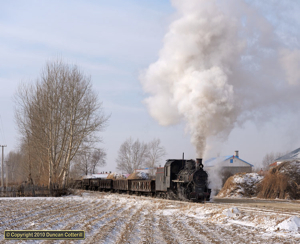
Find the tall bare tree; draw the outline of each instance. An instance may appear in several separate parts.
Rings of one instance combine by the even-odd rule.
[[[92,89],[90,77],[85,76],[76,66],[70,66],[60,61],[57,61],[47,64],[40,78],[32,85],[21,85],[16,95],[16,119],[23,141],[27,143],[29,171],[39,168],[48,173],[48,182],[50,186],[52,183],[65,185],[68,179],[71,161],[76,154],[85,146],[92,147],[94,143],[99,142],[100,139],[97,133],[104,128],[108,120],[108,116],[104,115],[102,105],[98,100],[98,96]]]
[[[145,143],[139,141],[138,138],[135,142],[131,137],[125,141],[120,147],[118,152],[117,165],[117,169],[124,172],[129,173],[127,174],[133,173],[134,170],[139,168],[143,166],[148,158],[149,154],[148,145]]]
[[[165,148],[162,145],[161,147],[161,143],[160,139],[156,138],[158,139],[154,139],[148,143],[148,158],[145,164],[145,166],[151,168],[151,172],[152,176],[154,172],[154,168],[158,166],[158,164],[160,161],[166,154]]]

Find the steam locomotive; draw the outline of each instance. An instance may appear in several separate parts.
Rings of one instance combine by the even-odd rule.
[[[198,202],[209,201],[210,197],[211,189],[208,188],[208,175],[203,169],[202,159],[196,159],[196,161],[192,159],[188,160],[182,159],[168,159],[164,167],[157,168],[155,180],[153,179],[146,180],[140,179],[118,179],[88,178],[81,180],[77,180],[73,188],[89,190],[108,191],[122,193],[142,195],[148,195],[163,198],[177,200],[193,201]]]

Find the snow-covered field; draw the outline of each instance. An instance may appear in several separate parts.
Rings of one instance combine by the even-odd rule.
[[[221,203],[194,203],[174,201],[143,197],[95,192],[80,192],[79,194],[60,198],[0,198],[0,243],[18,243],[18,241],[4,241],[4,230],[85,230],[87,239],[73,242],[76,243],[300,243],[300,233],[297,228],[300,224],[300,208],[298,204],[290,203],[291,208],[272,208],[260,205],[256,205]],[[56,243],[57,241],[22,241],[26,243]],[[58,241],[61,243],[70,243],[70,241]]]

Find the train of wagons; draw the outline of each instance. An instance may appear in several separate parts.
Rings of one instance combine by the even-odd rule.
[[[157,168],[156,176],[155,179],[114,179],[92,178],[87,178],[80,180],[76,180],[75,183],[74,188],[87,190],[102,191],[108,191],[112,192],[151,196],[168,199],[193,201],[200,202],[209,201],[210,197],[211,189],[208,188],[208,174],[203,168],[202,159],[195,159],[197,160],[189,159],[191,160],[179,159],[168,159],[164,167]]]

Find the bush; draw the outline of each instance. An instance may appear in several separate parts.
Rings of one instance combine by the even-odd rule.
[[[300,199],[300,187],[297,186],[300,185],[300,161],[294,161],[292,162],[284,162],[274,168],[270,169],[262,181],[259,185],[259,190],[258,197],[265,198],[276,199],[274,198],[287,199]]]

